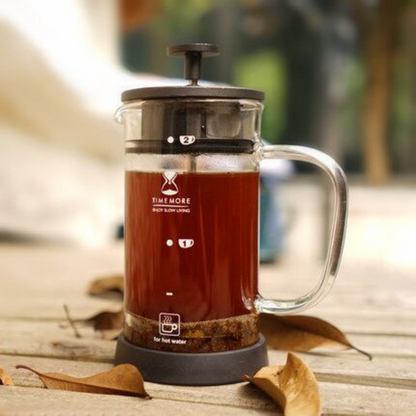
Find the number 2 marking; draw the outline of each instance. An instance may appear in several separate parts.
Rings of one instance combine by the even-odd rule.
[[[196,139],[195,136],[191,135],[181,135],[179,137],[181,144],[185,145],[189,145],[194,143]]]

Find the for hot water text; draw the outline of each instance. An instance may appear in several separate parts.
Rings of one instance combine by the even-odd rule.
[[[169,344],[176,344],[185,345],[187,342],[187,340],[181,339],[177,339],[161,337],[154,336],[154,339],[153,337],[154,342],[159,342]]]

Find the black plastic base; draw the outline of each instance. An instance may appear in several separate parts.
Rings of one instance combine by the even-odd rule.
[[[115,364],[129,363],[135,365],[140,371],[146,381],[176,385],[212,385],[229,384],[243,381],[244,374],[252,376],[262,367],[268,365],[268,359],[265,338],[261,335],[257,343],[249,347],[232,351],[208,353],[175,353],[148,349],[137,346],[127,341],[122,334],[118,340],[115,358]]]

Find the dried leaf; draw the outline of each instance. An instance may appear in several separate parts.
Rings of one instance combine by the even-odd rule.
[[[0,369],[0,385],[7,386],[13,386],[14,384],[14,383],[11,377],[1,368]]]
[[[84,320],[79,320],[76,322],[81,322],[87,325],[91,325],[96,331],[113,330],[122,330],[124,323],[124,314],[123,310],[115,312],[109,311],[104,311],[96,314],[91,317]]]
[[[284,416],[315,416],[320,415],[321,409],[321,402],[319,388],[315,376],[305,363],[301,359],[290,353],[288,353],[287,361],[285,366],[272,366],[264,367],[252,377],[244,376],[244,379],[254,384],[271,397],[274,401],[278,403],[284,412]]]
[[[79,320],[75,321],[84,325],[92,326],[94,330],[100,333],[102,339],[107,340],[116,340],[121,332],[123,328],[124,324],[124,314],[123,310],[115,312],[109,311],[104,311],[94,315],[91,317],[83,320]]]
[[[104,330],[100,331],[101,338],[108,341],[112,341],[117,340],[122,331],[123,330],[117,329],[111,329],[107,330]]]
[[[68,308],[64,305],[67,317],[69,324],[73,329],[76,337],[81,339],[81,336],[76,328],[76,324],[81,325],[88,326],[92,326],[94,330],[99,332],[102,338],[106,340],[113,340],[117,339],[124,326],[124,314],[123,310],[115,312],[109,311],[104,311],[96,314],[91,317],[86,319],[82,319],[74,320],[70,317]]]
[[[113,298],[122,299],[124,292],[124,279],[123,275],[111,275],[94,280],[90,285],[88,289],[88,294],[94,296],[98,296],[108,298]]]
[[[279,316],[261,313],[259,321],[260,330],[265,337],[268,345],[279,350],[294,351],[309,351],[318,347],[337,347],[341,346],[352,349],[366,356],[371,360],[372,358],[371,354],[359,349],[350,343],[350,342],[341,330],[326,321],[315,317],[298,315],[296,316]]]
[[[137,396],[146,398],[150,398],[144,387],[144,383],[142,375],[135,366],[128,364],[124,364],[115,367],[106,372],[92,376],[83,378],[79,378],[57,373],[42,373],[23,365],[17,365],[16,368],[26,369],[38,375],[48,389],[71,391],[101,394],[111,394],[131,396]]]

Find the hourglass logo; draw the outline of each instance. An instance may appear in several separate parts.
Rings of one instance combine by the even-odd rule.
[[[165,195],[170,195],[168,196],[176,195],[179,191],[178,187],[175,182],[176,176],[177,178],[177,173],[173,171],[167,171],[163,173],[163,176],[165,180],[164,184],[162,185],[161,192]]]

